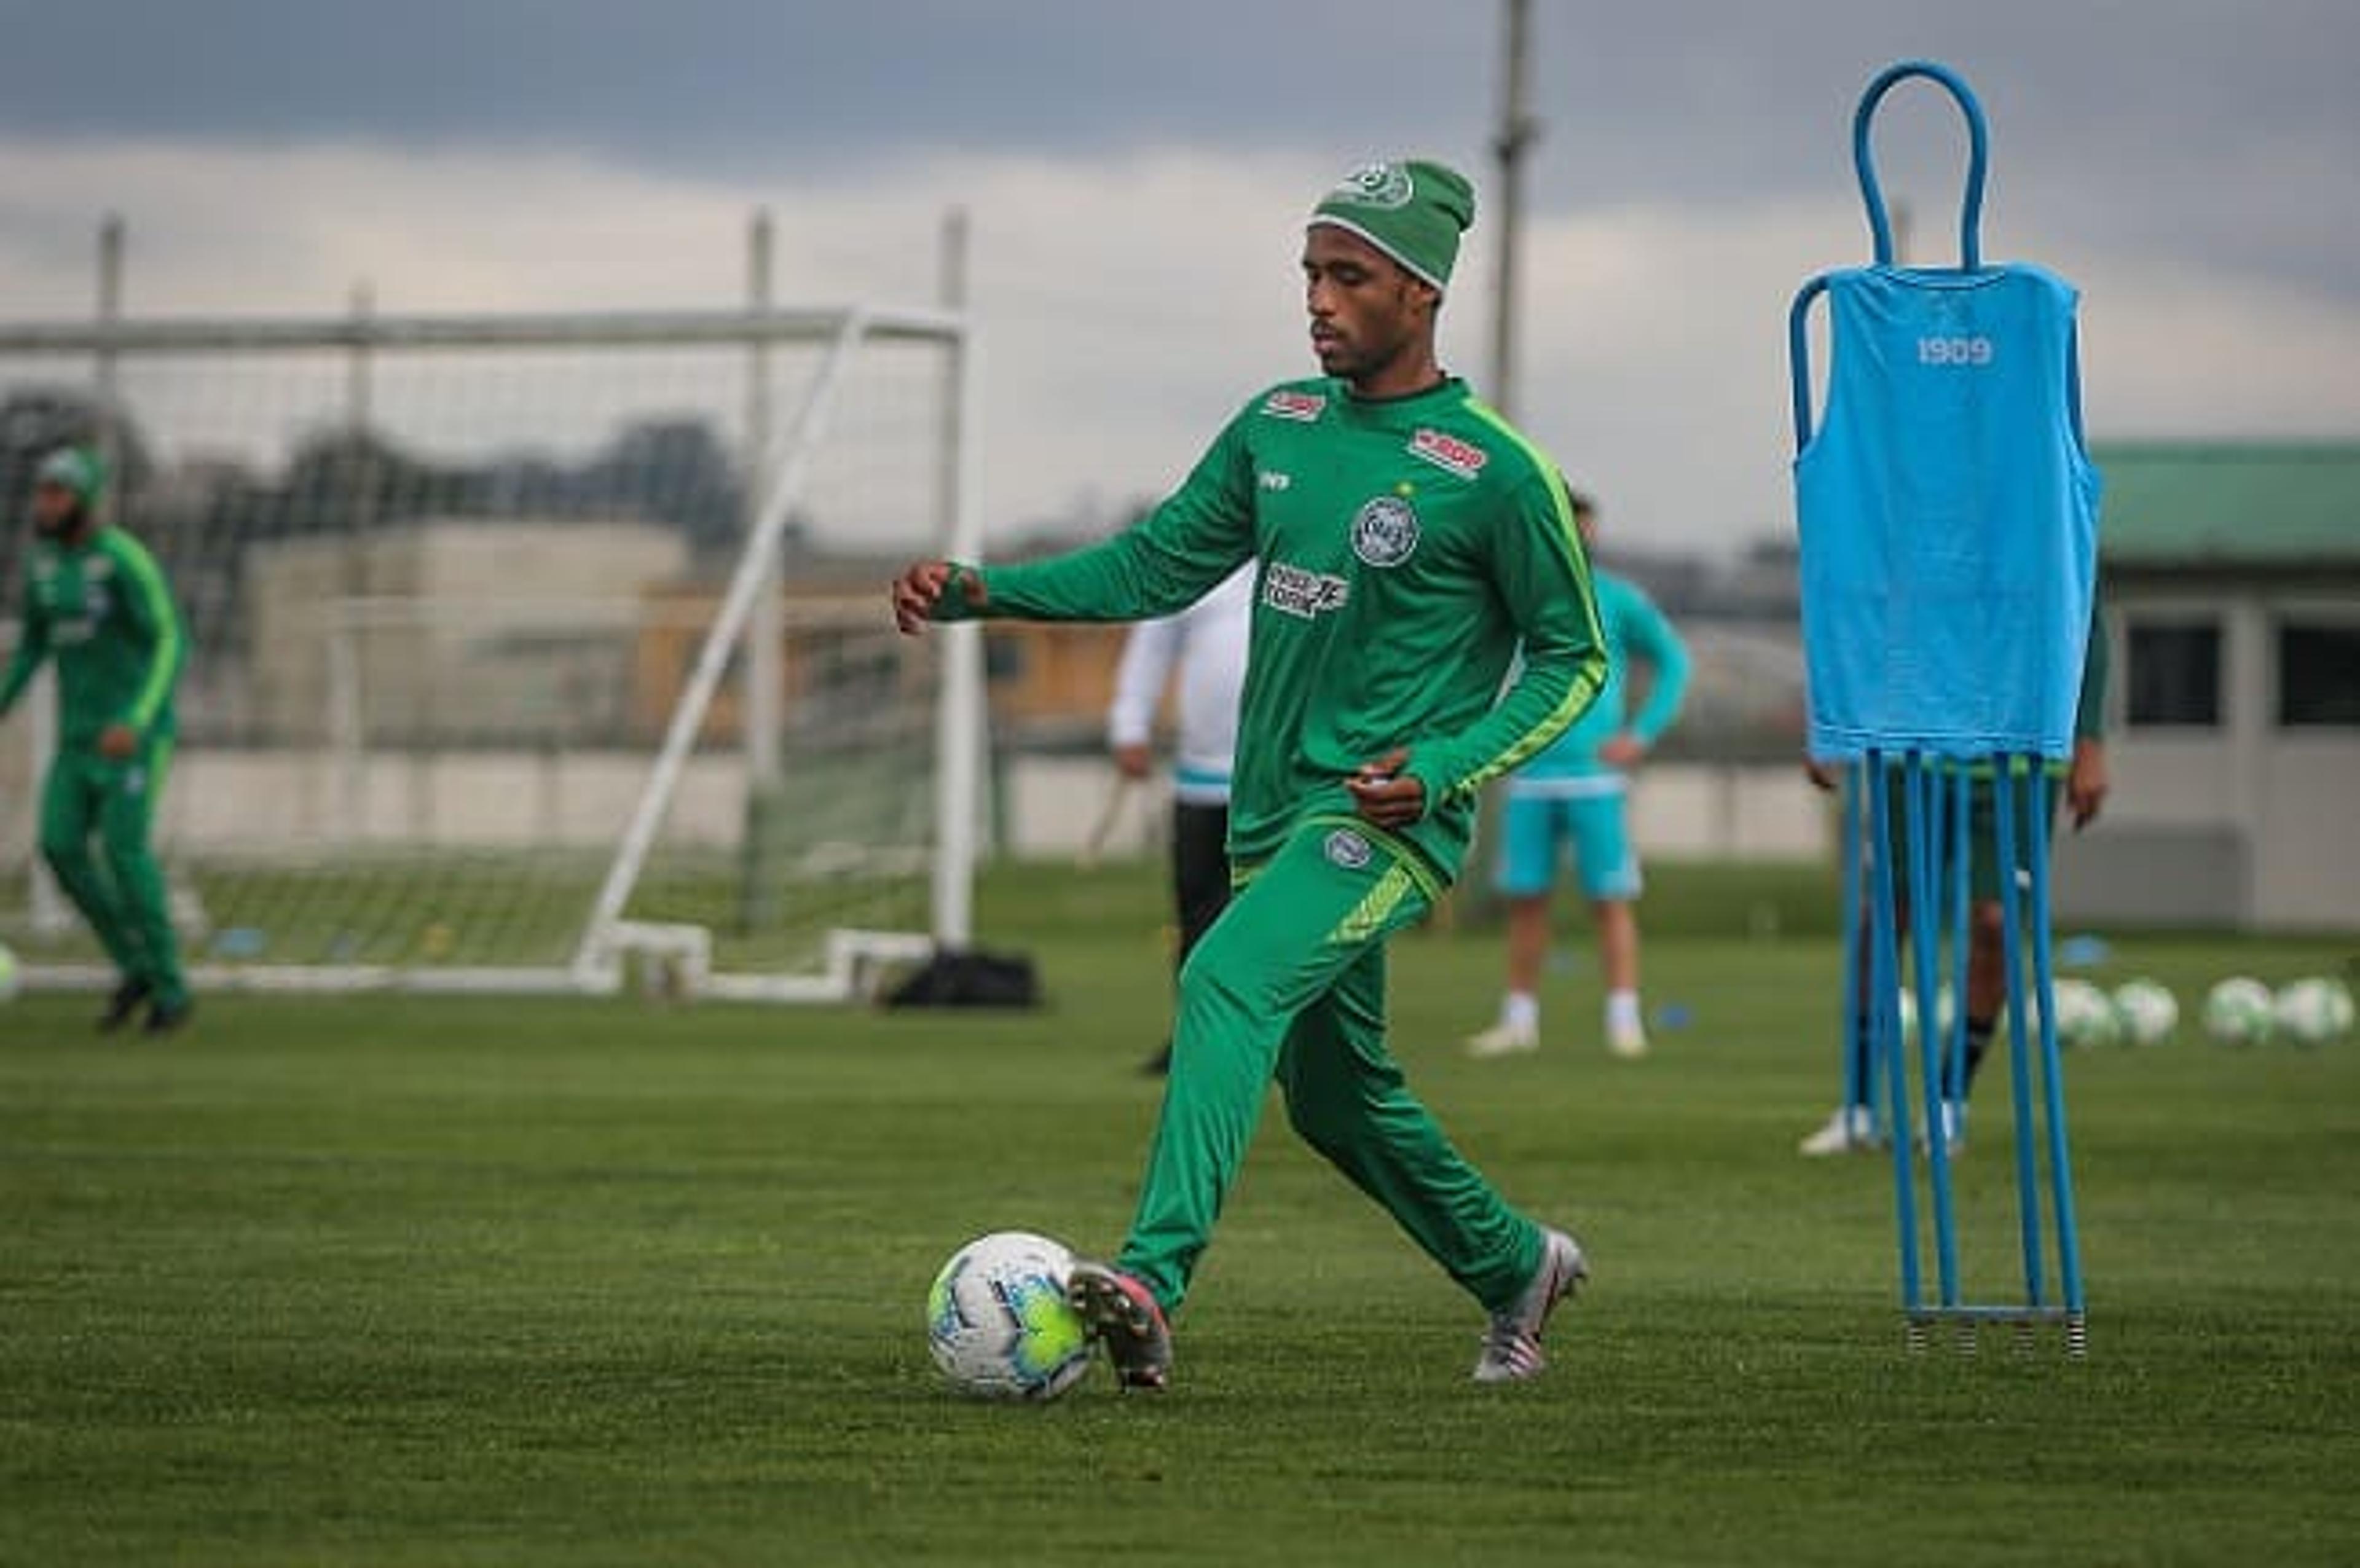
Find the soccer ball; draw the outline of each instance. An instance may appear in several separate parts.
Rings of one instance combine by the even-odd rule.
[[[2154,1045],[2164,1042],[2175,1030],[2179,1020],[2179,1007],[2171,991],[2150,978],[2135,978],[2121,985],[2114,993],[2113,1001],[2125,1044]]]
[[[2222,980],[2212,988],[2204,1004],[2203,1019],[2207,1034],[2223,1045],[2239,1046],[2256,1044],[2267,1040],[2274,1027],[2274,999],[2268,987],[2254,978],[2241,976]]]
[[[958,1248],[934,1279],[926,1301],[929,1347],[936,1366],[962,1391],[983,1398],[1043,1401],[1055,1398],[1080,1381],[1089,1367],[1091,1347],[1083,1322],[1067,1302],[1065,1291],[1073,1260],[1070,1251],[1054,1240],[1031,1233],[1010,1231],[985,1235]]]
[[[2056,980],[2053,988],[2057,1034],[2060,1044],[2072,1049],[2092,1048],[2113,1043],[2120,1037],[2121,1026],[2114,1003],[2104,991],[2087,980],[2070,977]]]
[[[2294,981],[2278,991],[2273,1008],[2275,1029],[2296,1044],[2315,1047],[2347,1031],[2354,1022],[2354,1003],[2350,992],[2340,981],[2323,977],[2312,977]]]
[[[1917,1033],[1918,1010],[1916,987],[1906,984],[1897,993],[1898,1013],[1902,1038],[1905,1042],[1914,1042]],[[1938,988],[1936,1006],[1938,1038],[1948,1039],[1955,1019],[1955,1002],[1950,988],[1946,982]]]

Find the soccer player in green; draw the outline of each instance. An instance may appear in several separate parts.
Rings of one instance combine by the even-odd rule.
[[[900,629],[981,615],[1124,622],[1176,612],[1250,561],[1258,576],[1233,779],[1229,847],[1240,890],[1184,966],[1166,1092],[1131,1233],[1112,1263],[1077,1263],[1070,1293],[1129,1388],[1164,1388],[1173,1360],[1167,1317],[1179,1307],[1276,1076],[1295,1129],[1388,1213],[1491,1316],[1474,1377],[1488,1383],[1537,1374],[1549,1313],[1589,1273],[1575,1239],[1513,1209],[1457,1149],[1408,1087],[1385,1042],[1384,941],[1428,909],[1459,871],[1482,784],[1543,748],[1589,705],[1605,680],[1606,652],[1582,548],[1557,465],[1437,365],[1435,321],[1474,199],[1465,180],[1441,165],[1406,160],[1360,169],[1316,205],[1301,251],[1311,343],[1324,375],[1257,394],[1228,425],[1177,492],[1122,535],[1049,561],[1001,567],[931,561],[912,566],[892,586]]]
[[[169,915],[164,879],[148,843],[153,811],[166,778],[176,730],[172,693],[185,658],[186,639],[165,578],[146,549],[126,531],[100,524],[93,510],[103,483],[99,461],[87,451],[67,449],[51,453],[38,468],[32,511],[36,540],[27,563],[20,640],[0,687],[0,717],[12,709],[44,659],[55,659],[59,675],[60,744],[44,785],[39,824],[40,851],[122,976],[99,1022],[103,1029],[119,1029],[145,1004],[149,1032],[165,1033],[185,1023],[191,1010]],[[104,848],[103,862],[90,852],[93,833]]]

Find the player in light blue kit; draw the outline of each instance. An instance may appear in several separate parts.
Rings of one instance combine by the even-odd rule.
[[[1690,666],[1686,648],[1660,610],[1635,583],[1593,568],[1593,580],[1611,663],[1606,683],[1595,703],[1546,750],[1521,768],[1506,783],[1495,884],[1506,903],[1508,985],[1497,1022],[1467,1040],[1469,1053],[1485,1058],[1536,1050],[1539,1042],[1539,985],[1549,942],[1548,901],[1568,840],[1573,847],[1580,888],[1593,908],[1605,987],[1604,1029],[1609,1049],[1620,1058],[1640,1057],[1647,1049],[1640,996],[1639,938],[1634,906],[1641,890],[1640,863],[1629,835],[1626,807],[1630,774],[1677,717],[1685,695]],[[1646,700],[1635,714],[1627,713],[1629,665],[1634,658],[1651,667]],[[1584,545],[1594,544],[1598,513],[1589,496],[1568,491]]]

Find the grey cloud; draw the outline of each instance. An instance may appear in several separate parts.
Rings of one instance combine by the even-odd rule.
[[[756,183],[781,173],[857,188],[942,148],[1087,157],[1164,147],[1310,155],[1338,165],[1375,152],[1413,148],[1480,164],[1499,78],[1499,7],[1486,0],[1206,0],[1185,5],[1099,0],[410,0],[410,4],[239,0],[166,6],[146,0],[83,0],[38,7],[14,22],[0,63],[0,133],[51,138],[358,142],[429,149],[489,145],[560,147],[673,175]],[[1774,6],[1746,0],[1538,0],[1534,96],[1546,132],[1530,170],[1541,210],[1568,213],[1638,204],[1727,209],[1850,191],[1850,105],[1873,71],[1896,57],[1936,55],[1965,70],[1994,113],[1995,160],[1987,229],[1993,255],[2047,255],[2066,243],[2164,254],[2262,280],[2360,297],[2360,7],[2343,0],[1799,0]],[[1930,93],[1896,96],[1878,145],[1890,186],[1920,214],[1921,256],[1947,255],[1959,160],[1954,126]],[[1831,261],[1855,255],[1857,233],[1830,235]]]

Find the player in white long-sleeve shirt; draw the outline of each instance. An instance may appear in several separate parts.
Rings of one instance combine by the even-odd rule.
[[[1150,741],[1156,712],[1177,669],[1179,727],[1173,779],[1172,874],[1178,941],[1175,971],[1228,903],[1230,874],[1226,848],[1231,771],[1253,598],[1254,571],[1250,565],[1236,572],[1185,611],[1133,626],[1126,642],[1109,716],[1109,740],[1116,766],[1126,779],[1143,781],[1153,769]],[[1168,1068],[1169,1042],[1146,1062],[1147,1071],[1160,1073]]]

